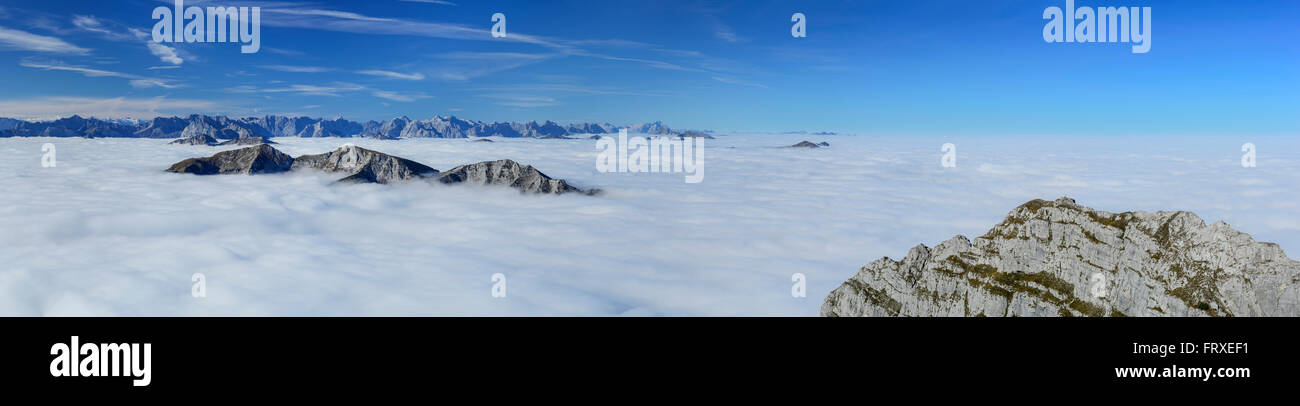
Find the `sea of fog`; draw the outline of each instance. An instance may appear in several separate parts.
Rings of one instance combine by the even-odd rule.
[[[1300,240],[1300,138],[1085,137],[896,137],[784,135],[723,135],[707,141],[703,183],[687,184],[682,173],[599,173],[594,140],[497,139],[491,143],[454,139],[372,140],[276,138],[277,148],[291,155],[327,152],[346,142],[407,158],[444,170],[460,164],[510,158],[582,187],[600,187],[604,195],[522,195],[508,188],[414,184],[384,185],[331,185],[340,176],[310,173],[251,176],[196,176],[162,172],[174,162],[231,148],[167,145],[167,139],[0,139],[0,315],[772,315],[815,316],[824,295],[868,262],[886,255],[897,259],[918,243],[932,246],[957,234],[977,237],[1025,200],[1069,196],[1084,205],[1105,210],[1189,210],[1209,221],[1223,220],[1260,240],[1277,242],[1296,259]],[[1242,143],[1257,145],[1257,168],[1242,168]],[[957,146],[957,167],[941,167],[942,144]],[[42,144],[55,144],[57,167],[42,168]],[[792,297],[794,273],[805,274],[807,297]],[[206,298],[191,297],[193,274],[205,277]],[[804,140],[832,143],[823,149],[779,148]],[[496,272],[506,277],[504,298],[491,295]]]

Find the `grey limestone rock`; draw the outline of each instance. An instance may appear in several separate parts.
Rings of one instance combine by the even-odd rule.
[[[265,174],[285,172],[291,169],[294,159],[265,144],[256,146],[220,152],[210,157],[204,158],[192,158],[176,163],[166,170],[167,172],[186,173],[201,175],[230,174]]]
[[[805,148],[812,149],[824,147],[829,147],[829,143],[824,142],[820,143],[815,143],[808,141],[802,141],[802,142],[789,146],[789,148]]]
[[[1066,197],[1054,201],[1034,200],[1017,207],[999,224],[973,241],[959,235],[932,248],[919,244],[899,260],[882,258],[868,264],[827,296],[819,312],[826,316],[1300,316],[1300,262],[1288,258],[1277,244],[1257,241],[1222,222],[1207,224],[1192,212],[1176,211],[1110,213],[1087,208]]]
[[[437,170],[414,161],[350,145],[346,145],[334,151],[323,154],[299,156],[293,161],[292,168],[296,170],[307,168],[328,172],[344,172],[350,175],[340,180],[348,182],[378,183],[383,184],[414,179],[437,174]]]
[[[560,194],[573,192],[589,194],[594,194],[599,191],[586,191],[570,185],[563,180],[551,178],[531,166],[525,165],[509,160],[497,160],[459,166],[440,174],[439,180],[444,183],[459,183],[501,185],[506,185],[516,188],[523,192],[553,194]]]

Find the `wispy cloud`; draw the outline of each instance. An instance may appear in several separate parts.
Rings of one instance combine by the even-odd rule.
[[[147,47],[153,55],[159,57],[161,61],[175,65],[181,65],[184,61],[178,54],[174,48],[150,41],[151,42],[147,42]]]
[[[295,84],[277,87],[260,87],[249,85],[239,85],[226,90],[232,93],[251,94],[290,94],[304,96],[342,97],[346,94],[354,94],[362,92],[367,92],[375,97],[387,100],[402,102],[410,102],[433,97],[423,93],[405,93],[371,88],[363,85],[345,82],[333,82],[325,85],[301,84]]]
[[[405,94],[393,91],[375,90],[370,93],[376,97],[388,100],[402,102],[412,102],[417,100],[430,98],[433,97],[422,93],[410,94]]]
[[[0,111],[4,111],[8,117],[30,120],[46,120],[69,116],[74,114],[104,118],[150,118],[168,114],[188,114],[200,111],[211,111],[217,103],[207,100],[177,99],[163,97],[147,98],[135,98],[43,97],[33,99],[0,101]]]
[[[713,76],[714,80],[724,83],[744,86],[760,88],[768,88],[768,86],[758,83],[751,82],[745,81],[738,79],[729,77],[717,76]]]
[[[131,86],[140,88],[159,87],[170,89],[180,87],[180,85],[169,79],[151,78],[137,75],[111,71],[64,64],[58,61],[40,61],[25,59],[20,62],[20,66],[36,69],[51,71],[61,71],[78,73],[88,77],[112,77],[128,79]]]
[[[364,70],[356,72],[359,74],[388,78],[392,79],[411,80],[416,81],[425,79],[425,75],[418,73],[411,73],[409,74],[389,71],[381,70]]]
[[[69,43],[59,38],[34,34],[28,32],[0,27],[0,48],[14,49],[28,51],[62,54],[79,55],[89,54],[90,50]]]
[[[518,91],[540,93],[567,93],[585,95],[606,95],[659,97],[675,95],[668,91],[638,91],[619,89],[593,87],[567,84],[516,84],[512,85],[495,86],[466,89],[478,92],[499,92]]]
[[[401,0],[399,1],[410,2],[423,3],[443,5],[456,6],[457,4],[449,1],[441,0]]]
[[[301,51],[288,49],[268,47],[263,46],[261,50],[271,53],[290,56],[303,56],[307,54]]]
[[[332,68],[313,66],[302,66],[280,65],[260,65],[257,67],[264,69],[283,72],[296,73],[319,73],[332,71]]]
[[[311,9],[305,4],[288,6],[263,8],[263,13],[273,15],[275,18],[263,18],[263,24],[268,26],[313,29],[368,34],[406,35],[439,38],[477,40],[492,40],[489,30],[456,24],[415,21],[391,18],[373,17],[346,11]],[[512,33],[511,37],[520,38]]]
[[[643,63],[647,66],[660,69],[693,72],[703,72],[703,70],[694,68],[685,67],[680,65],[667,62],[637,58],[631,58],[611,56],[603,56],[596,56],[596,57],[608,60],[619,61]]]
[[[82,15],[74,15],[72,21],[75,27],[82,30],[96,33],[117,39],[126,39],[130,37],[123,33],[112,31],[105,27],[103,22],[94,16]]]
[[[714,37],[727,42],[733,43],[742,42],[746,40],[735,33],[731,27],[724,24],[720,24],[715,28]]]
[[[86,15],[74,15],[72,19],[73,26],[77,29],[96,34],[113,41],[142,41],[152,55],[156,56],[163,62],[175,65],[181,65],[184,61],[179,51],[175,48],[152,41],[151,35],[143,30],[132,28],[126,28],[120,24],[104,20],[94,16]]]
[[[652,44],[636,41],[617,39],[599,39],[595,40],[579,40],[567,41],[568,44],[576,46],[598,47],[611,48],[648,48],[653,46]]]
[[[232,92],[239,93],[290,93],[302,95],[336,97],[343,95],[341,94],[366,90],[367,88],[361,85],[343,82],[334,82],[326,85],[310,85],[296,84],[285,87],[261,88],[249,85],[243,85],[228,89]]]
[[[545,57],[564,56],[577,56],[641,64],[658,69],[697,72],[707,71],[672,62],[636,57],[624,57],[587,51],[582,47],[613,48],[645,48],[655,52],[678,56],[703,57],[699,52],[663,49],[647,43],[617,39],[587,40],[568,40],[531,35],[512,30],[506,38],[493,38],[486,26],[473,26],[450,23],[421,21],[398,18],[379,17],[348,11],[320,9],[318,4],[286,1],[261,4],[264,14],[275,16],[263,18],[263,24],[269,26],[333,31],[372,35],[403,35],[447,39],[512,42],[538,45],[552,50]],[[534,60],[516,60],[500,65],[472,67],[451,67],[435,72],[431,72],[431,76],[447,80],[462,81],[538,62]],[[229,5],[258,5],[251,2],[228,0]],[[745,40],[733,34],[727,38],[739,41]],[[498,53],[502,57],[510,53]],[[725,25],[718,24],[729,32]]]
[[[488,94],[480,96],[500,100],[494,104],[511,107],[529,108],[555,106],[559,104],[556,99],[550,97],[526,95],[504,94]]]
[[[509,52],[453,52],[437,55],[436,57],[444,60],[435,71],[435,75],[443,80],[463,81],[503,71],[510,70],[544,61],[558,55],[552,54],[540,54]]]

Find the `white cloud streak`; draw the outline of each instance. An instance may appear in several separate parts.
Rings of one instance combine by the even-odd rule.
[[[147,98],[130,98],[126,97],[108,98],[68,97],[43,97],[34,99],[16,100],[0,100],[0,110],[10,117],[28,120],[49,120],[72,115],[91,116],[102,118],[148,118],[172,114],[185,114],[213,109],[215,103],[208,100],[176,99],[163,97]]]
[[[422,3],[442,5],[455,6],[458,4],[449,1],[441,0],[401,0],[399,1],[409,2]]]
[[[12,49],[37,52],[76,55],[88,55],[90,50],[69,43],[59,38],[34,34],[28,32],[0,27],[0,48]]]
[[[22,60],[19,65],[25,67],[50,71],[59,71],[79,73],[87,77],[111,77],[128,79],[131,86],[140,88],[157,87],[170,89],[180,87],[180,85],[169,79],[152,78],[136,75],[124,73],[64,64],[60,62],[44,62],[29,60]]]
[[[376,97],[388,100],[402,102],[411,102],[422,99],[430,98],[433,97],[421,93],[419,94],[405,94],[393,91],[375,90],[370,93]]]
[[[412,73],[408,74],[382,70],[365,70],[356,72],[359,74],[394,79],[409,80],[416,81],[425,79],[425,75],[418,73]]]
[[[422,93],[405,93],[371,88],[363,85],[345,82],[334,82],[324,85],[315,85],[295,84],[283,87],[261,88],[249,85],[242,85],[227,89],[230,93],[251,94],[290,94],[304,96],[340,97],[346,94],[352,94],[362,92],[369,92],[372,96],[386,100],[402,102],[410,102],[433,97]]]
[[[150,41],[151,42],[147,42],[147,47],[153,55],[159,57],[161,61],[175,65],[180,65],[185,61],[180,57],[179,57],[175,49],[161,44]]]
[[[330,68],[313,66],[302,66],[280,65],[259,65],[258,68],[283,72],[296,73],[320,73],[332,71],[334,69]]]
[[[743,86],[762,88],[766,89],[768,86],[758,83],[750,82],[737,79],[729,77],[717,76],[713,76],[713,79],[719,82]]]

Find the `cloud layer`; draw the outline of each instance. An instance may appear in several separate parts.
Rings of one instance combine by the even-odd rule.
[[[708,140],[704,183],[687,185],[680,174],[604,174],[594,171],[595,142],[498,139],[493,144],[458,140],[401,140],[280,139],[278,148],[292,155],[324,152],[347,142],[417,160],[442,170],[468,162],[508,158],[531,164],[550,175],[608,191],[604,196],[521,196],[508,189],[424,185],[330,185],[337,176],[311,174],[202,177],[162,173],[161,169],[184,158],[213,154],[213,148],[168,146],[163,140],[2,139],[0,181],[8,190],[0,196],[0,313],[7,315],[815,315],[824,295],[866,263],[883,256],[899,257],[917,243],[935,244],[957,234],[979,236],[1024,200],[1068,195],[1088,206],[1109,211],[1178,209],[1194,211],[1208,221],[1223,220],[1260,240],[1277,242],[1295,258],[1300,249],[1300,162],[1288,154],[1300,145],[1295,139],[1102,138],[814,137],[803,135],[742,135]],[[1246,141],[1258,145],[1258,168],[1240,168],[1240,147]],[[940,145],[957,144],[957,168],[940,167]],[[41,144],[56,144],[58,167],[40,168]],[[191,274],[206,275],[208,298],[190,298]],[[806,274],[808,298],[791,298],[791,274]],[[831,142],[831,148],[811,150],[778,148],[805,139]],[[490,296],[494,272],[507,275],[507,298]]]

